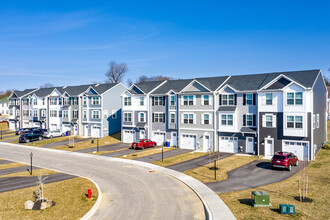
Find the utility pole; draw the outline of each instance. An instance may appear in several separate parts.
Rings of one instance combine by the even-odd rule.
[[[30,162],[31,160],[30,167],[30,175],[32,175],[32,160],[33,154],[31,151],[30,156]]]

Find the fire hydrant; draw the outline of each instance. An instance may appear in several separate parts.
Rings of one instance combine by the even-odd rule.
[[[91,189],[88,189],[88,197],[86,198],[91,198],[92,193]]]

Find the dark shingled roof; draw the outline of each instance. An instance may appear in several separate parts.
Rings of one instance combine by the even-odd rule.
[[[240,131],[240,132],[245,133],[256,133],[256,128],[244,127],[242,127]]]
[[[45,97],[49,95],[53,92],[55,88],[58,89],[60,88],[57,87],[53,87],[49,88],[41,88],[36,91],[33,93],[31,94],[34,94],[38,97]]]
[[[86,91],[90,86],[94,85],[95,84],[91,84],[87,85],[83,85],[73,86],[62,87],[63,91],[63,93],[66,92],[70,95],[68,96],[77,96]]]
[[[104,84],[96,84],[92,86],[99,94],[101,94],[105,92],[118,84],[119,83],[108,83]]]
[[[196,78],[196,80],[208,88],[212,91],[214,91],[229,77],[227,76],[223,76],[219,77],[214,77],[200,78]]]
[[[17,96],[20,97],[24,96],[35,90],[36,90],[36,88],[34,89],[26,89],[22,91],[14,91]]]
[[[235,111],[237,106],[220,106],[218,109],[218,111]]]
[[[165,81],[149,81],[147,82],[143,82],[135,84],[133,85],[135,85],[145,93],[147,94],[158,86]],[[128,91],[135,94],[136,92],[133,90],[131,89]]]
[[[179,92],[186,87],[189,83],[193,81],[193,79],[184,79],[182,80],[170,80],[165,83],[153,92],[152,94],[165,94],[172,90],[177,93]]]

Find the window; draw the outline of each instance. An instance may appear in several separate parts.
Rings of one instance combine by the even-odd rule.
[[[316,115],[314,113],[313,118],[313,129],[315,129],[316,125]]]
[[[317,114],[316,121],[316,126],[318,129],[320,124],[319,121],[319,114]]]
[[[29,111],[27,110],[23,110],[23,116],[29,116]]]
[[[42,105],[45,105],[45,98],[43,98],[42,101]]]
[[[92,100],[92,104],[95,105],[99,105],[100,103],[100,97],[93,97]]]
[[[246,104],[249,105],[253,105],[253,94],[246,94]]]
[[[69,105],[69,97],[65,97],[64,100],[64,105]]]
[[[140,106],[144,106],[144,97],[140,97]]]
[[[271,93],[266,93],[266,105],[273,105],[273,94]]]
[[[57,117],[57,111],[55,110],[51,110],[50,113],[50,117]]]
[[[78,118],[78,110],[73,110],[73,118],[76,119]]]
[[[15,100],[11,99],[10,99],[9,103],[11,104],[9,105],[15,105]]]
[[[221,117],[221,125],[225,125],[232,126],[233,124],[233,115],[231,114],[222,114]]]
[[[117,118],[117,110],[112,110],[112,118],[115,119]]]
[[[38,117],[38,111],[37,110],[33,110],[33,117]]]
[[[273,115],[266,115],[265,119],[266,121],[266,127],[273,127]]]
[[[170,113],[170,123],[175,123],[175,113]]]
[[[164,114],[162,113],[154,113],[154,122],[164,122]]]
[[[192,96],[184,96],[183,98],[184,102],[183,100],[183,105],[193,105],[194,103],[194,97]]]
[[[85,109],[83,112],[83,119],[87,119],[87,111]]]
[[[73,103],[74,105],[78,105],[78,98],[76,97],[73,98]],[[95,98],[99,98],[97,97],[92,97]],[[94,101],[94,100],[93,99],[93,101]]]
[[[170,97],[170,104],[171,106],[175,106],[175,97],[176,96],[172,95]]]
[[[63,118],[68,118],[68,110],[63,110]]]
[[[247,114],[246,117],[246,125],[249,126],[253,126],[253,115],[249,114]]]
[[[194,124],[194,115],[192,114],[184,114],[183,117],[184,115],[183,119],[183,123],[186,124]]]
[[[44,109],[42,109],[40,113],[41,117],[45,117],[46,113],[46,110]]]
[[[232,94],[225,94],[227,95],[223,95],[221,96],[222,100],[222,105],[234,105],[234,95]]]
[[[289,92],[291,93],[287,93],[287,105],[302,105],[303,103],[303,97],[302,92],[295,92],[297,93]]]
[[[13,110],[11,108],[9,111],[9,115],[12,116],[13,116]]]
[[[301,116],[287,116],[287,128],[303,128],[303,117]]]
[[[23,99],[23,105],[29,105],[29,100],[27,99]]]
[[[132,114],[130,113],[124,113],[124,122],[131,122],[132,120]]]
[[[87,105],[87,97],[85,95],[83,98],[83,105]]]
[[[131,97],[124,97],[124,106],[131,106]]]
[[[145,122],[145,113],[139,113],[139,122]]]
[[[95,119],[99,119],[100,117],[100,111],[92,111],[92,118]]]
[[[164,102],[163,97],[154,97],[154,105],[155,105],[158,106],[156,105],[160,106],[164,104]]]
[[[203,105],[210,105],[209,95],[203,95]]]
[[[33,105],[37,105],[37,98],[34,98],[33,101]]]
[[[18,109],[16,109],[16,116],[19,116],[20,114],[20,110]]]
[[[58,98],[59,104],[60,105],[62,105],[62,98]]]
[[[62,117],[62,110],[59,110],[59,117]]]
[[[203,117],[203,124],[210,124],[210,115],[208,114],[204,114]]]
[[[55,98],[50,98],[50,105],[56,105],[57,103],[57,99]]]

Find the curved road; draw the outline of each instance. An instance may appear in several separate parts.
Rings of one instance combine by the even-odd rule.
[[[94,219],[194,219],[205,219],[205,211],[202,203],[198,196],[187,186],[179,180],[164,174],[158,172],[154,172],[147,168],[136,165],[132,165],[117,161],[111,161],[100,158],[95,158],[81,157],[76,153],[65,152],[46,149],[32,148],[21,146],[0,143],[0,158],[26,163],[30,164],[30,152],[33,151],[33,165],[37,166],[86,177],[88,176],[99,185],[102,192],[102,199],[99,207],[91,218]]]

